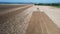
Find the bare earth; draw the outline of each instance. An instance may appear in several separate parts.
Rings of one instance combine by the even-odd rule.
[[[39,8],[41,12],[45,12],[55,24],[60,28],[60,8],[53,7],[49,6],[34,6],[37,8],[38,7]]]
[[[20,10],[12,11],[12,12],[9,12],[9,11],[2,11],[2,14],[0,14],[0,23],[3,23],[10,18],[16,15],[16,14],[18,14],[29,8],[29,7],[23,8],[23,9],[19,9]],[[6,14],[3,14],[3,12],[6,12]],[[5,7],[7,10],[8,8]],[[4,8],[4,7],[1,7]],[[11,6],[10,6],[11,7]],[[24,7],[24,6],[23,7]],[[11,8],[10,8],[11,9]],[[7,12],[8,12],[8,13]]]
[[[27,9],[31,7],[31,5],[24,6],[22,5],[12,5],[14,6],[10,5],[9,6],[7,5],[3,5],[1,6],[0,4],[0,34],[24,34],[27,27],[28,22],[32,12],[29,11],[30,9],[29,10]],[[9,11],[8,9],[9,7]],[[2,10],[1,11],[1,9],[2,9]],[[13,10],[12,11],[12,9],[13,9]]]
[[[26,34],[60,34],[60,30],[59,29],[48,16],[43,12],[33,12],[31,19],[29,23],[29,25],[27,29]]]
[[[60,27],[60,12],[59,13],[60,9],[57,9],[49,6],[36,6],[34,5],[34,6],[33,5],[0,5],[0,34],[25,34],[26,33],[26,34],[60,34],[60,28],[57,27],[57,24]],[[36,9],[39,8],[39,10]],[[56,22],[56,25],[55,22]],[[30,18],[31,17],[31,19]],[[53,19],[55,19],[53,20]],[[28,28],[26,29],[26,28]],[[32,16],[31,15],[32,15]],[[29,21],[30,20],[30,21]],[[27,27],[28,26],[28,27]]]

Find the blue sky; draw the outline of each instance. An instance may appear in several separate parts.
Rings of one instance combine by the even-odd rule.
[[[0,2],[31,2],[42,3],[60,3],[60,0],[0,0]]]

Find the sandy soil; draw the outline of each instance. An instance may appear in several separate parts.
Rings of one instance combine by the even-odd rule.
[[[8,10],[14,8],[23,7],[24,6],[28,6],[26,5],[0,5],[0,11],[1,11],[5,10],[3,11]]]
[[[54,24],[52,20],[43,12],[42,12],[36,11],[38,12],[33,12],[31,19],[29,23],[29,25],[27,29],[26,34],[60,34],[60,30],[59,29],[56,25],[57,24]]]
[[[30,7],[32,6],[30,5],[21,7],[12,8],[14,9],[13,11],[10,7],[10,10],[7,10],[10,6],[7,8],[5,6],[1,8],[5,8],[6,10],[7,11],[3,11],[5,9],[2,9],[2,12],[0,10],[0,34],[24,34],[27,27],[27,24],[29,23],[27,23],[29,20],[32,12],[28,10],[30,10],[31,8]],[[12,6],[11,5],[11,7],[12,7]],[[17,8],[18,8],[18,9],[17,10]],[[30,8],[30,9],[29,9],[29,8]]]
[[[31,5],[0,5],[0,15],[3,14],[10,13],[8,12],[13,12],[17,10],[23,10],[23,8],[30,6],[31,8]]]
[[[0,24],[1,26],[0,27],[1,28],[0,31],[1,31],[0,33],[2,32],[3,33],[3,31],[5,31],[4,33],[6,34],[7,33],[9,34],[8,32],[12,33],[13,34],[14,33],[13,30],[15,31],[13,28],[13,27],[15,28],[15,27],[17,27],[18,29],[17,28],[15,34],[17,34],[17,30],[19,34],[21,34],[23,29],[24,30],[24,28],[22,29],[22,27],[19,26],[19,25],[22,25],[20,24],[18,25],[19,27],[16,26],[17,23],[19,23],[19,22],[22,21],[21,23],[23,22],[24,19],[23,20],[22,19],[20,21],[19,20],[16,20],[16,22],[12,20],[15,20],[16,18],[14,18],[14,17],[17,17],[18,18],[19,17],[19,18],[26,18],[22,16],[22,15],[20,16],[20,15],[16,15],[19,14],[25,10],[27,10],[23,13],[23,16],[25,13],[28,13],[28,11],[30,12],[30,11],[33,11],[33,13],[31,17],[30,22],[29,21],[28,28],[27,27],[26,34],[60,34],[60,29],[57,26],[58,25],[60,27],[60,9],[54,8],[49,6],[34,6],[28,10],[25,9],[27,9],[32,6],[27,7],[25,4],[26,8],[22,6],[15,6],[15,5],[11,6],[9,5],[5,7],[5,6],[0,5],[0,8],[1,10],[0,10]],[[14,25],[14,26],[11,27],[11,24]],[[19,27],[21,28],[22,30],[19,30]],[[10,29],[12,30],[12,31],[10,32]],[[39,8],[39,10],[36,9]],[[8,20],[11,19],[11,21]],[[6,23],[8,23],[7,25]],[[25,23],[23,23],[25,25]],[[9,26],[7,26],[9,24]],[[3,28],[5,28],[4,30]],[[5,31],[7,29],[7,31]],[[20,9],[23,8],[23,9]],[[8,21],[6,22],[6,21]],[[12,22],[10,23],[10,22]],[[56,25],[56,24],[58,24]],[[10,27],[8,28],[8,27]],[[7,31],[9,31],[7,32]],[[14,6],[14,7],[13,6]],[[27,14],[28,15],[28,14]],[[22,17],[21,16],[22,16]],[[13,18],[12,17],[13,17]],[[14,18],[14,19],[13,18]],[[18,21],[19,21],[19,22]],[[15,23],[14,23],[15,22]],[[16,22],[17,22],[17,23]],[[16,23],[16,24],[15,23]],[[3,25],[2,25],[3,24]],[[5,25],[4,24],[5,24]],[[15,24],[15,25],[14,24]],[[10,28],[10,29],[9,28]],[[12,29],[11,28],[12,28]],[[21,33],[20,33],[21,32]]]
[[[34,10],[35,8],[35,11],[45,12],[55,24],[60,28],[60,8],[53,7],[49,6],[35,6]],[[39,10],[36,9],[39,8]]]
[[[5,12],[7,11],[2,12],[2,14],[0,14],[0,23],[4,23],[4,22],[17,14],[18,14],[27,9],[32,6],[28,6],[28,7],[21,9],[19,9],[15,11],[9,12],[10,11]],[[6,12],[5,14],[3,13]],[[10,9],[11,9],[11,8],[10,7]],[[8,12],[8,13],[7,14],[7,12]]]

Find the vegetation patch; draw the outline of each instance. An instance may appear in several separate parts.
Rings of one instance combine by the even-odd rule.
[[[47,6],[51,6],[55,7],[60,8],[60,3],[39,3],[34,5],[38,5]]]

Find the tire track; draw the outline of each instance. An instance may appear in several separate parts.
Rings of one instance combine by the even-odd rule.
[[[58,28],[50,18],[43,12],[39,12],[35,11],[37,12],[33,12],[32,16],[30,20],[29,25],[27,29],[26,34],[56,34],[60,34],[59,31],[60,33],[60,30]]]

